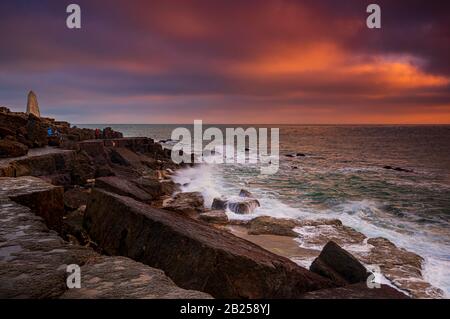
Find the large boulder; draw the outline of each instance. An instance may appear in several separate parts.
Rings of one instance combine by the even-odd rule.
[[[321,275],[330,279],[339,285],[353,284],[366,281],[369,274],[364,266],[351,254],[332,241],[330,241],[325,246],[318,257],[313,262],[310,268],[311,271]]]
[[[156,199],[165,193],[164,185],[157,179],[155,178],[142,177],[132,180],[132,182],[138,187],[147,193],[153,198],[151,199]],[[171,195],[171,193],[170,193],[166,195]]]
[[[0,158],[14,157],[18,157],[26,155],[28,152],[28,147],[25,145],[21,143],[14,141],[6,139],[2,139],[4,140],[0,140]]]
[[[107,254],[126,256],[153,267],[160,268],[179,286],[186,289],[201,290],[219,298],[296,298],[306,292],[335,286],[330,281],[299,266],[288,259],[269,252],[256,245],[235,236],[226,231],[217,229],[199,221],[154,208],[130,198],[94,189],[90,198],[85,216],[85,224],[90,236]]]
[[[121,195],[130,197],[135,199],[139,201],[148,203],[152,201],[153,197],[149,194],[135,185],[134,183],[125,179],[113,176],[109,177],[104,177],[96,179],[95,184],[96,187],[101,188],[110,192]]]
[[[94,163],[89,156],[85,151],[80,151],[75,154],[74,162],[72,160],[71,167],[71,176],[72,182],[76,185],[84,185],[90,180],[96,178],[96,168]]]

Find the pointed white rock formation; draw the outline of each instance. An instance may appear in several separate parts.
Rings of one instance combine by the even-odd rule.
[[[27,114],[32,114],[38,117],[40,117],[40,112],[36,94],[32,91],[30,91],[28,95],[27,106]]]

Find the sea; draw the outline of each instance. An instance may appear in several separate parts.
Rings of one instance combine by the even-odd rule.
[[[279,128],[279,171],[272,175],[263,175],[255,164],[203,164],[177,172],[174,178],[183,186],[181,191],[201,191],[205,199],[206,205],[210,205],[214,197],[235,197],[242,188],[252,192],[259,200],[262,206],[250,215],[240,215],[229,213],[230,218],[247,219],[263,215],[287,218],[338,218],[345,224],[370,237],[385,237],[400,247],[416,253],[424,258],[424,278],[433,285],[443,290],[446,297],[450,297],[450,126],[386,125],[258,125],[253,127]],[[184,126],[192,131],[192,125],[174,125],[148,124],[134,125],[123,124],[111,125],[91,124],[77,126],[91,128],[102,128],[109,126],[127,136],[139,136],[150,137],[158,141],[170,139],[173,129]],[[220,129],[240,127],[247,129],[250,125],[215,125]],[[166,142],[168,148],[179,141]],[[387,165],[401,170],[387,169]],[[305,156],[288,156],[301,153]]]

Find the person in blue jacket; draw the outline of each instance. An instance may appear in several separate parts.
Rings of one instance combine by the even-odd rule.
[[[53,135],[53,131],[51,127],[48,127],[47,132],[48,137],[54,136]]]

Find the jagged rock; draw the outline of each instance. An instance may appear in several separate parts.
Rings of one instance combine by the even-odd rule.
[[[197,217],[198,214],[204,211],[204,198],[200,192],[187,192],[185,193],[179,193],[174,196],[170,200],[165,203],[163,207],[168,210],[183,214],[184,215],[193,217]]]
[[[95,183],[95,187],[101,188],[110,192],[125,196],[131,197],[139,201],[148,203],[152,201],[152,196],[143,190],[138,187],[132,182],[122,178],[113,176],[111,177],[104,177],[96,179]]]
[[[364,282],[367,280],[368,274],[366,268],[351,254],[332,241],[330,241],[324,247],[318,258],[315,259],[310,268],[311,271],[321,275],[330,279],[334,282],[339,285],[354,284],[352,283]]]
[[[80,207],[87,204],[90,193],[90,191],[88,190],[77,187],[76,187],[69,190],[64,193],[64,205],[67,211],[72,211],[76,210]]]
[[[391,242],[384,238],[371,238],[366,242],[374,247],[368,252],[364,252],[358,253],[358,258],[366,264],[378,265],[381,269],[382,274],[394,284],[403,290],[406,291],[416,298],[442,298],[444,294],[443,291],[433,286],[424,280],[422,273],[423,258],[416,254],[397,247]]]
[[[72,183],[71,177],[69,173],[63,173],[59,174],[55,174],[44,176],[40,176],[43,180],[48,181],[47,182],[56,186],[63,186],[65,189],[69,187]]]
[[[83,226],[84,216],[85,211],[87,206],[83,205],[77,209],[64,216],[63,220],[62,231],[63,237],[67,238],[70,242],[70,237],[73,236],[78,244],[85,245],[89,244],[89,237],[86,231]]]
[[[349,285],[343,287],[328,289],[319,290],[307,293],[301,296],[300,299],[409,299],[408,296],[393,288],[386,285],[381,285],[380,288],[368,288],[366,283],[359,283],[355,284]]]
[[[299,235],[293,229],[300,224],[298,221],[291,219],[280,219],[267,216],[263,216],[252,219],[249,223],[249,229],[248,233],[252,235],[270,234],[274,235],[295,237]]]
[[[28,176],[26,177],[12,178],[4,177],[0,178],[0,198],[8,198],[20,204],[29,208],[37,215],[43,218],[48,227],[57,231],[61,229],[62,217],[64,213],[63,194],[63,188],[61,187],[52,185],[39,178]]]
[[[1,140],[0,141],[0,158],[13,157],[18,157],[26,155],[28,152],[28,147],[25,145],[21,143],[5,139]]]
[[[31,114],[37,117],[40,117],[40,112],[36,94],[32,91],[30,91],[28,95],[27,104],[27,114]]]
[[[86,211],[85,224],[92,239],[108,254],[126,256],[162,270],[178,285],[187,289],[201,290],[219,298],[295,298],[306,292],[334,286],[331,282],[298,266],[286,258],[275,255],[251,243],[222,230],[216,229],[196,220],[182,217],[166,211],[154,208],[129,198],[94,189]]]
[[[71,176],[72,182],[76,185],[85,185],[89,179],[95,179],[96,173],[96,168],[93,162],[85,151],[80,151],[75,154],[75,158],[71,164]]]
[[[114,131],[111,127],[105,127],[107,128],[103,129],[102,135],[104,139],[111,139],[122,138],[123,136],[123,134],[119,132]]]
[[[228,217],[225,212],[226,211],[220,210],[212,210],[214,211],[209,211],[202,213],[199,215],[199,219],[209,223],[216,224],[227,224],[229,221]]]
[[[4,127],[0,126],[0,137],[2,138],[6,138],[4,137],[10,136],[14,137],[16,136],[15,129],[14,131],[6,127]]]

